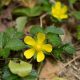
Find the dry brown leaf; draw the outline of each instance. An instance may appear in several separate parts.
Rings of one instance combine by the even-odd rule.
[[[0,2],[4,5],[9,5],[12,0],[3,0]]]
[[[67,27],[64,23],[64,25],[62,25],[62,29],[64,30],[64,35],[60,35],[61,39],[63,43],[67,43],[72,42],[72,37],[70,33],[67,29]]]
[[[46,60],[46,62],[42,69],[39,77],[40,79],[38,80],[43,80],[41,79],[45,80],[43,79],[48,80],[52,80],[54,78],[52,77],[56,77],[55,76],[61,69],[63,65],[63,63],[59,61],[55,64],[53,64],[48,60]]]
[[[38,0],[19,0],[23,6],[27,7],[32,8],[36,5],[37,1]]]
[[[27,25],[24,29],[24,32],[25,34],[31,31],[29,30],[33,27],[31,25]]]

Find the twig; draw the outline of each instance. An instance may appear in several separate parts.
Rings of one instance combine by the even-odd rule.
[[[43,64],[43,62],[41,62],[39,67],[38,70],[38,76],[40,74]]]
[[[80,54],[79,56],[77,56],[70,61],[66,64],[65,65],[63,68],[64,68],[73,62],[77,59],[80,58]]]
[[[78,71],[77,67],[73,65],[72,64],[72,68],[77,71]]]
[[[43,14],[40,18],[40,25],[42,28],[43,24],[43,18],[49,14],[47,13]]]
[[[33,60],[33,57],[29,62],[30,64]]]
[[[44,63],[42,62],[41,62],[39,68],[38,69],[38,76],[40,74],[42,68]],[[40,79],[39,76],[38,77],[36,80],[39,80]]]
[[[65,67],[66,67],[77,59],[80,58],[80,54],[79,56],[77,56],[67,63],[66,63],[62,69],[59,73],[60,74]],[[52,71],[51,75],[53,73]]]
[[[80,54],[79,56],[77,56],[67,63],[66,63],[62,69],[59,73],[60,74],[65,67],[66,67],[79,58],[80,58]]]
[[[54,0],[50,0],[51,3],[56,3],[56,1]]]
[[[79,80],[80,80],[80,78],[77,74],[73,73],[72,74]]]

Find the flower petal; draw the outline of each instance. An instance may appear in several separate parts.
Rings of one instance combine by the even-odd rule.
[[[50,44],[44,44],[42,47],[42,49],[48,52],[51,52],[52,50],[52,45]]]
[[[35,51],[34,49],[29,49],[24,52],[24,56],[28,59],[29,59],[34,55]]]
[[[42,51],[41,51],[37,53],[37,62],[40,62],[44,60],[45,56]]]
[[[43,43],[45,39],[45,34],[39,32],[37,35],[38,43]]]
[[[68,11],[68,7],[64,5],[62,8],[61,13],[64,14]]]
[[[61,15],[60,18],[60,19],[64,19],[68,18],[68,15],[66,13],[65,15]]]
[[[27,36],[24,38],[24,42],[29,45],[33,45],[31,46],[35,45],[35,41],[31,36]]]
[[[59,1],[55,3],[55,7],[56,11],[59,10],[60,12],[61,8],[61,5],[62,7],[61,2],[60,3]]]

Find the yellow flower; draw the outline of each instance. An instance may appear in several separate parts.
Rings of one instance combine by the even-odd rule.
[[[46,43],[44,42],[46,38],[45,35],[45,34],[39,32],[37,35],[37,39],[36,40],[31,37],[32,36],[27,36],[24,38],[24,42],[28,45],[32,47],[24,52],[24,56],[28,59],[29,59],[33,56],[36,55],[37,59],[37,62],[39,62],[43,61],[45,57],[44,52],[44,51],[49,52],[53,51],[52,50],[52,45],[48,44],[44,44]]]
[[[52,6],[52,12],[51,12],[53,17],[58,18],[56,19],[60,20],[68,18],[68,14],[67,13],[68,9],[67,6],[63,5],[62,7],[61,2],[56,2],[54,6]]]

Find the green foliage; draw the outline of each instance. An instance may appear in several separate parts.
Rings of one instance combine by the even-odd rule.
[[[80,20],[80,11],[75,11],[77,12],[73,12],[73,16],[78,20]]]
[[[21,15],[31,17],[39,16],[42,12],[42,8],[40,6],[36,6],[32,8],[17,8],[12,12],[17,15]]]
[[[49,1],[50,0],[40,0],[38,1],[41,6],[43,11],[48,12],[50,13],[51,11],[51,6],[52,6]]]
[[[31,17],[39,16],[41,13],[46,12],[50,13],[51,11],[51,6],[52,6],[49,1],[50,0],[42,0],[44,1],[39,0],[36,2],[39,4],[31,8],[26,7],[28,8],[18,8],[14,9],[13,14],[17,15],[21,15]]]
[[[2,80],[21,80],[21,78],[16,75],[12,74],[9,70],[6,64],[4,68],[3,66],[2,72],[3,72],[2,76]]]
[[[45,20],[45,23],[47,26],[48,24],[46,24],[49,20],[46,20],[49,16],[49,19],[51,19],[50,17],[51,13],[51,9],[52,5],[55,5],[49,2],[52,2],[49,0],[17,0],[18,1],[14,0],[0,0],[0,10],[4,10],[2,11],[1,16],[1,24],[3,24],[3,22],[5,26],[5,20],[4,22],[3,20],[7,19],[4,17],[5,16],[9,16],[8,15],[8,14],[6,15],[5,13],[5,9],[7,12],[9,10],[4,8],[6,7],[5,6],[8,8],[10,7],[10,15],[9,13],[10,17],[11,15],[12,17],[11,21],[14,21],[15,19],[16,24],[15,28],[9,28],[4,32],[0,32],[0,57],[7,58],[11,56],[12,58],[14,57],[10,55],[10,52],[14,53],[16,52],[15,51],[19,53],[20,50],[20,54],[22,52],[25,47],[27,48],[26,46],[23,41],[24,35],[23,31],[25,26],[27,22],[27,20],[30,20],[30,25],[32,25],[33,24],[32,19],[36,20],[35,21],[35,23],[38,18],[39,20],[41,16],[46,13],[48,14],[47,17],[43,16],[44,19],[43,22],[43,24]],[[32,26],[31,30],[30,28],[30,32],[35,38],[36,33],[41,32],[45,34],[46,35],[46,39],[45,43],[48,42],[53,45],[53,49],[51,53],[56,57],[54,58],[61,59],[62,59],[63,52],[65,54],[71,55],[75,53],[75,49],[71,44],[67,43],[68,44],[63,44],[61,40],[60,35],[63,35],[64,33],[63,29],[55,26],[50,26],[48,27],[46,26],[42,28],[42,27],[39,26],[41,25],[34,25],[36,26]],[[7,67],[4,67],[2,71],[3,71],[3,74],[1,74],[2,76],[2,80],[37,80],[38,76],[39,75],[35,72],[37,71],[32,70],[32,64],[26,62],[21,60],[10,60],[9,64],[7,65],[9,66],[4,65],[2,65]],[[72,12],[72,15],[78,20],[80,20],[80,11],[74,11],[76,12]],[[57,19],[52,17],[52,21],[49,22],[49,26],[50,25],[53,24],[60,23],[63,21],[61,20],[57,20]],[[80,26],[78,26],[77,29],[77,37],[79,41],[80,39]],[[70,7],[71,6],[76,3],[77,0],[68,0],[68,2],[70,3]],[[19,6],[15,6],[14,3],[11,7],[9,4],[11,3],[11,5],[13,1],[15,3],[20,3],[20,5]],[[64,80],[61,78],[56,77],[56,78],[53,79],[55,80]],[[16,8],[13,11],[13,13],[11,13],[13,8]],[[23,59],[22,53],[19,58],[21,57]],[[31,58],[30,62],[33,63],[32,59]],[[4,58],[5,62],[6,64],[7,62]],[[17,16],[21,16],[19,17],[16,19]],[[3,13],[2,15],[3,12],[4,14],[5,15],[3,17]],[[30,3],[35,2],[32,4]],[[16,57],[15,53],[14,55]],[[21,1],[22,3],[19,2]],[[35,67],[37,67],[36,65]],[[69,9],[68,10],[69,12]]]
[[[30,33],[33,34],[37,34],[35,33],[42,32],[43,33],[44,32],[42,28],[40,26],[36,25],[37,26],[32,26],[31,30],[30,28]]]
[[[27,80],[25,79],[30,80],[36,80],[38,76],[38,75],[35,70],[32,70],[32,71],[29,75],[24,78],[24,80]]]
[[[50,43],[51,42],[53,45],[54,46],[60,46],[62,43],[60,38],[59,35],[51,33],[47,34],[47,37]]]
[[[24,28],[27,21],[27,17],[18,17],[16,20],[16,26],[15,26],[18,32],[22,32]]]
[[[25,47],[25,44],[19,39],[22,38],[23,34],[24,33],[17,32],[14,28],[10,28],[6,30],[5,35],[5,39],[7,43],[6,42],[5,47],[10,49],[11,50],[16,50],[14,51],[21,50]]]
[[[4,33],[2,33],[4,32],[0,33],[0,48],[3,48],[4,44]]]
[[[17,39],[10,39],[6,44],[6,46],[5,47],[10,49],[11,50],[18,51],[16,50],[21,50],[26,47],[25,46],[25,45],[21,40]]]
[[[6,64],[4,68],[3,66],[2,73],[3,73],[2,76],[2,80],[36,80],[37,76],[37,74],[35,70],[32,70],[30,74],[25,77],[19,77],[18,75],[12,74]]]
[[[73,4],[78,0],[68,0],[69,2],[69,3]]]
[[[63,45],[59,46],[61,47],[57,47],[53,48],[53,51],[52,52],[55,57],[60,60],[62,59],[62,54],[64,53],[68,55],[73,55],[75,52],[76,51],[72,44],[68,43]]]
[[[23,33],[22,32],[18,32],[15,28],[9,28],[3,33],[5,34],[5,38],[8,40],[13,39],[21,39],[23,37]]]
[[[80,25],[78,25],[77,28],[77,39],[80,40]]]
[[[1,49],[0,52],[0,56],[4,57],[2,58],[7,58],[9,56],[10,50],[7,48],[3,48],[5,49]]]
[[[59,47],[61,48],[55,48],[53,49],[53,53],[55,57],[56,58],[60,60],[62,59],[63,48]]]
[[[63,35],[64,33],[63,29],[59,28],[53,26],[47,27],[44,29],[37,25],[34,26],[33,25],[31,29],[30,30],[31,35],[32,34],[36,34],[38,32],[42,32],[47,34],[48,33],[52,33],[60,35]]]
[[[2,58],[7,58],[9,56],[10,52],[10,50],[19,51],[17,50],[21,50],[26,47],[25,46],[25,45],[23,41],[21,40],[19,40],[23,37],[23,33],[21,32],[17,32],[16,29],[12,28],[8,28],[5,32],[0,32],[0,49],[1,47],[0,52],[0,56],[4,57]]]
[[[63,47],[63,50],[69,54],[74,54],[76,50],[75,49],[73,46],[74,45],[69,44],[65,44]]]
[[[55,27],[53,26],[49,26],[51,27],[47,27],[45,30],[45,33],[52,33],[62,35],[64,34],[63,30],[60,28]]]
[[[16,74],[21,77],[25,77],[25,76],[29,75],[32,69],[32,65],[26,62],[20,60],[20,61],[21,62],[17,63],[11,60],[9,63],[9,66],[8,64],[10,71],[14,74]]]

